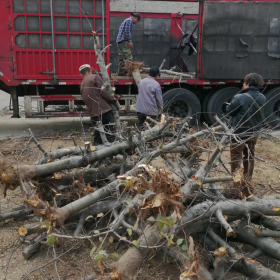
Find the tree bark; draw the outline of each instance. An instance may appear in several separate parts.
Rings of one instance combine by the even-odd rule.
[[[123,280],[124,279],[132,280],[141,266],[143,259],[147,256],[151,249],[147,248],[142,248],[130,247],[122,257],[118,260],[117,264],[117,268],[120,272]],[[156,224],[152,226],[147,226],[142,235],[138,240],[139,244],[143,246],[148,246],[147,247],[156,245],[161,239],[160,235],[160,231],[158,225]]]
[[[109,93],[113,95],[114,93],[112,89],[111,82],[110,78],[108,74],[104,60],[104,58],[101,53],[99,41],[99,39],[96,35],[96,32],[93,32],[94,45],[95,53],[97,59],[97,63],[100,69],[102,75],[103,83],[104,81],[104,86],[108,92]],[[113,110],[114,117],[117,130],[119,133],[121,130],[121,128],[119,115],[119,111],[120,106],[117,100],[116,99],[116,104],[111,104],[111,106]]]
[[[34,243],[28,246],[24,249],[22,253],[24,258],[25,259],[27,260],[32,257],[35,253],[39,251],[41,246],[41,241],[46,238],[47,234],[48,233],[43,233],[43,234],[38,236],[34,241]]]

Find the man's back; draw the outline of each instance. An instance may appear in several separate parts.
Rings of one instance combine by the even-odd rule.
[[[99,116],[111,110],[112,109],[110,105],[106,100],[107,95],[113,100],[115,98],[111,97],[108,93],[105,97],[103,92],[102,94],[101,92],[101,88],[103,83],[100,77],[95,74],[88,74],[84,79],[81,85],[81,89],[80,89],[83,100],[84,101],[89,112],[90,118],[94,117]]]
[[[153,77],[148,77],[142,80],[141,80],[138,86],[138,90],[139,92],[137,101],[136,106],[136,112],[142,113],[146,115],[154,116],[158,116],[161,112],[163,104],[162,95],[162,93],[160,85]]]
[[[235,95],[231,103],[227,108],[227,113],[232,116],[231,125],[236,129],[236,133],[244,133],[251,134],[254,132],[258,131],[261,127],[263,120],[261,107],[265,104],[266,100],[265,96],[261,93],[257,87],[253,87],[253,86],[241,91],[239,94]]]
[[[117,34],[117,39],[116,41],[117,43],[125,41],[131,41],[132,39],[133,22],[132,18],[128,18],[124,20],[119,29],[118,36]]]

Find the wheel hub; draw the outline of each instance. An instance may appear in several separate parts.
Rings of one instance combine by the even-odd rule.
[[[171,103],[168,108],[168,115],[175,117],[185,118],[186,117],[189,115],[189,105],[182,101],[176,101],[172,103]]]

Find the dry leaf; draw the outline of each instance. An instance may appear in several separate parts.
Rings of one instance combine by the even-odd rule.
[[[6,173],[2,173],[2,175],[1,175],[4,181],[6,181],[6,182],[10,180],[9,175]]]
[[[100,267],[101,275],[103,275],[105,274],[105,269],[103,265],[102,260],[99,260],[98,263],[99,269]]]
[[[113,236],[110,236],[109,238],[109,242],[111,245],[114,241],[114,240]]]
[[[278,206],[274,206],[273,210],[276,211],[274,212],[280,211],[280,208]]]
[[[87,185],[87,190],[91,193],[93,193],[96,189],[91,187],[89,183]]]
[[[56,172],[56,174],[55,172],[52,178],[52,179],[59,180],[62,178],[62,174],[60,172]]]

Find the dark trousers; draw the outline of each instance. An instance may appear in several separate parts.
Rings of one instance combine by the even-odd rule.
[[[144,123],[146,120],[146,119],[148,116],[155,120],[158,120],[158,116],[152,116],[146,115],[142,113],[137,112],[138,123],[138,127],[142,129],[144,127]]]
[[[91,120],[94,126],[97,126],[97,122],[101,122],[104,128],[106,137],[109,143],[110,142],[111,143],[115,141],[115,136],[113,135],[107,134],[106,132],[113,134],[115,132],[115,128],[113,125],[109,125],[110,123],[114,123],[114,116],[112,111],[109,111],[101,115],[91,118]],[[95,130],[94,133],[94,141],[93,145],[98,145],[103,144],[99,131]]]
[[[234,142],[232,142],[230,146],[231,164],[231,171],[232,175],[237,169],[240,169],[241,165],[242,160],[243,161],[244,175],[244,179],[249,182],[252,178],[253,173],[254,169],[255,146],[257,142],[257,137],[255,137],[248,140],[244,143],[242,144]]]

